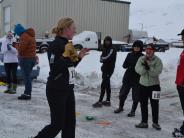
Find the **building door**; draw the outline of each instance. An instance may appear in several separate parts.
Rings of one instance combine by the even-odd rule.
[[[4,29],[4,33],[8,33],[6,32],[10,31],[11,27],[10,29],[11,23],[11,13],[9,5],[8,7],[5,7],[3,11],[4,17],[3,15],[4,19],[3,27]]]

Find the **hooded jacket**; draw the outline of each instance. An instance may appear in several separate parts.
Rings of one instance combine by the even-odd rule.
[[[114,71],[116,59],[117,51],[116,53],[115,47],[114,49],[112,45],[112,41],[111,37],[107,36],[104,40],[104,45],[103,49],[104,48],[100,57],[100,62],[103,63],[101,69],[103,73],[106,73],[111,75]],[[105,46],[105,41],[110,41],[110,45],[109,46]]]
[[[18,51],[18,56],[21,58],[31,58],[36,57],[36,46],[35,35],[35,31],[31,28],[28,29],[20,35],[20,37],[19,41],[16,45],[16,47]]]

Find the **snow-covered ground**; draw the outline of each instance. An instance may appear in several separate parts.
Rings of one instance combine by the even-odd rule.
[[[123,62],[127,54],[126,52],[118,52],[115,70],[111,80],[112,84],[112,107],[104,107],[100,109],[94,109],[91,105],[96,102],[99,96],[101,79],[101,75],[99,59],[100,52],[94,51],[90,51],[90,54],[86,56],[76,68],[77,74],[77,84],[75,89],[76,101],[77,126],[76,129],[76,138],[167,138],[172,137],[171,133],[174,127],[178,127],[181,123],[182,112],[174,82],[178,57],[182,50],[181,49],[172,48],[164,53],[155,53],[162,59],[164,66],[163,71],[161,75],[162,97],[160,101],[160,123],[162,127],[162,131],[156,131],[151,126],[151,111],[149,114],[149,129],[138,129],[133,126],[140,121],[141,117],[139,106],[136,113],[136,117],[132,118],[128,118],[126,115],[130,110],[132,102],[130,94],[125,105],[125,112],[118,114],[114,114],[113,111],[118,105],[118,96],[123,74],[125,70],[122,67]],[[50,123],[49,110],[45,94],[45,84],[48,74],[49,69],[46,54],[39,54],[41,71],[40,76],[33,83],[32,101],[18,101],[17,96],[21,94],[24,90],[23,86],[19,85],[17,94],[13,95],[5,94],[2,92],[6,87],[0,87],[0,117],[0,138],[28,138],[29,136],[33,136],[47,124]],[[88,121],[84,118],[88,115],[94,116],[96,120]],[[56,138],[60,138],[59,134]]]
[[[138,129],[134,127],[135,124],[140,122],[141,116],[139,107],[134,118],[128,118],[126,115],[130,110],[132,102],[130,94],[125,104],[125,112],[118,114],[114,114],[113,111],[118,105],[118,96],[121,85],[122,78],[125,70],[122,67],[122,65],[127,53],[123,52],[118,52],[115,71],[111,79],[112,89],[112,107],[104,107],[100,109],[94,109],[90,106],[98,99],[100,90],[101,76],[99,57],[101,53],[100,52],[92,51],[81,62],[76,68],[77,74],[77,80],[75,89],[76,101],[77,126],[76,129],[76,138],[170,138],[172,137],[171,133],[174,127],[179,127],[181,124],[183,116],[175,84],[175,77],[178,58],[182,50],[183,49],[178,49],[172,48],[164,53],[155,53],[162,59],[164,66],[163,72],[160,77],[162,90],[162,96],[160,102],[160,123],[162,127],[162,131],[156,131],[151,126],[151,111],[149,110],[149,129]],[[46,54],[39,54],[41,71],[40,76],[33,83],[33,92],[31,101],[18,101],[16,97],[23,93],[24,89],[22,85],[19,85],[17,94],[14,95],[4,94],[3,91],[6,87],[0,87],[0,138],[27,138],[36,135],[44,126],[50,122],[50,113],[45,94],[45,84],[47,79],[49,68]],[[142,29],[148,31],[149,36],[154,36],[165,39],[180,39],[177,35],[183,28],[184,20],[181,18],[184,12],[184,1],[182,0],[138,0],[128,0],[131,1],[130,14],[130,22],[129,29]],[[88,121],[84,118],[88,115],[94,116],[96,120]],[[60,138],[59,134],[56,138]]]

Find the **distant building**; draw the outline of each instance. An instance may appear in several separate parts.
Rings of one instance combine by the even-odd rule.
[[[77,27],[77,32],[80,32],[86,30],[98,32],[101,32],[103,39],[107,35],[113,36],[113,39],[122,40],[124,36],[128,34],[129,30],[128,31],[129,21],[129,14],[130,2],[113,0],[4,0],[1,5],[2,12],[2,26],[1,24],[2,36],[6,32],[10,30],[15,24],[20,23],[27,27],[31,27],[35,28],[37,37],[43,37],[46,31],[50,31],[56,23],[60,17],[64,17],[68,16],[74,19],[76,23]]]

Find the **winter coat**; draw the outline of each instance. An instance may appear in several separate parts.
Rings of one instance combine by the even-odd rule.
[[[15,48],[12,46],[15,41],[14,39],[8,40],[10,39],[6,39],[2,41],[1,52],[2,52],[4,57],[3,58],[3,62],[6,63],[17,63],[18,61],[17,55],[17,51],[16,48]]]
[[[103,63],[101,69],[103,73],[107,74],[112,75],[114,71],[116,59],[117,52],[116,51],[113,47],[109,47],[111,48],[104,48],[100,57],[100,62]]]
[[[36,57],[36,46],[35,35],[35,31],[31,28],[29,28],[29,29],[22,33],[20,36],[19,42],[16,45],[16,47],[18,51],[18,56],[21,58],[31,58]]]
[[[179,63],[177,67],[176,79],[175,83],[180,86],[183,85],[184,85],[184,52],[183,50],[180,56]]]
[[[135,84],[139,84],[140,75],[136,72],[135,71],[135,66],[140,56],[144,56],[143,55],[140,51],[139,53],[131,52],[130,54],[129,52],[123,64],[123,68],[126,69],[123,79],[123,83],[130,84],[130,83],[133,84],[131,83]]]
[[[159,79],[159,74],[161,74],[163,66],[161,59],[154,55],[150,60],[149,65],[148,63],[149,69],[150,70],[146,70],[145,66],[144,65],[145,59],[146,61],[146,56],[143,56],[139,58],[136,64],[135,69],[136,72],[141,75],[139,83],[142,85],[148,87],[146,86],[150,86],[159,85],[160,84]]]
[[[63,54],[65,50],[65,45],[67,45],[68,41],[67,39],[62,37],[56,36],[55,40],[51,43],[48,49],[48,57],[50,68],[49,76],[48,79],[47,83],[47,87],[51,89],[54,89],[58,90],[62,92],[67,92],[74,89],[74,84],[70,84],[69,80],[70,80],[71,75],[69,75],[70,66],[71,67],[75,67],[78,63],[80,61],[74,62],[73,62],[68,58],[63,57]]]

